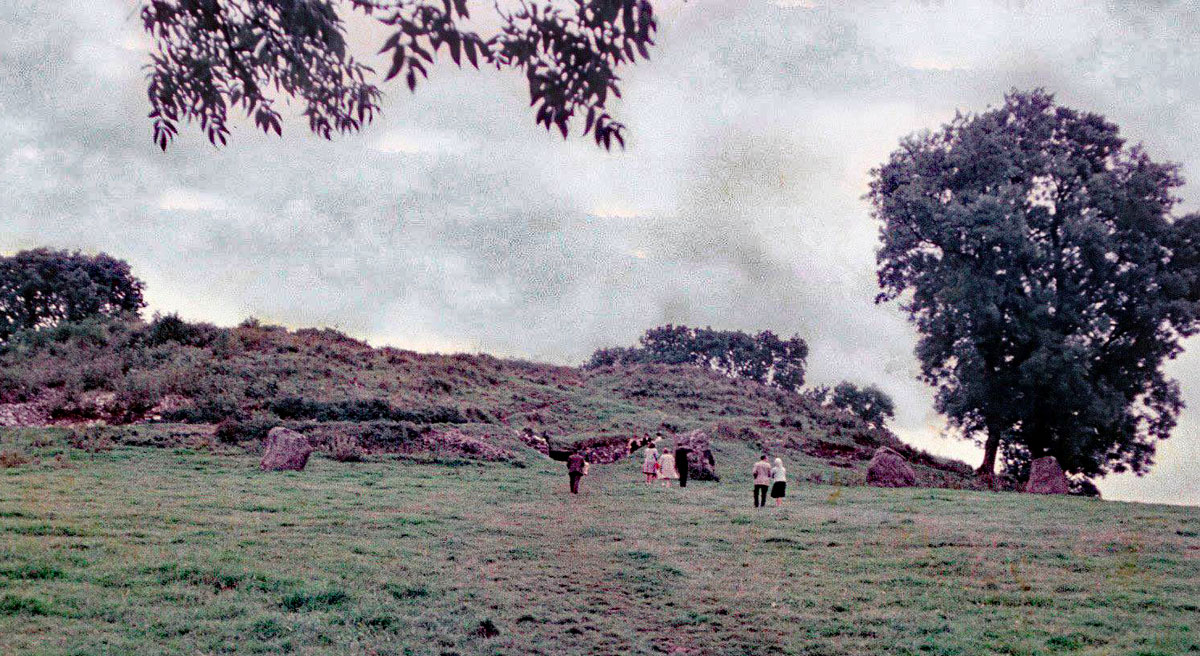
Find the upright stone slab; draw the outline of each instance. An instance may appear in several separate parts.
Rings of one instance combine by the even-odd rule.
[[[686,434],[675,436],[675,449],[687,449],[689,480],[699,480],[720,481],[715,469],[715,461],[708,436],[702,431],[698,430]],[[677,460],[676,465],[677,471],[680,466]]]
[[[872,486],[894,488],[916,486],[916,475],[909,463],[897,452],[887,447],[879,447],[868,464],[867,483]]]
[[[1054,456],[1046,456],[1032,461],[1030,467],[1030,473],[1026,488],[1026,493],[1045,494],[1069,494],[1068,482],[1065,474]]]
[[[279,471],[283,470],[302,471],[305,467],[312,449],[307,437],[284,427],[275,427],[269,431],[264,444],[264,452],[259,468],[264,471]]]

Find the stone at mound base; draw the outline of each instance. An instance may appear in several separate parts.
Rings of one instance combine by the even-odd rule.
[[[914,471],[907,461],[898,452],[886,447],[880,447],[875,452],[868,465],[867,482],[870,486],[895,488],[916,486],[916,476]]]
[[[715,462],[708,437],[703,431],[697,430],[683,435],[676,435],[675,440],[675,449],[683,448],[690,450],[687,455],[688,463],[689,479],[696,480],[720,481],[715,469]],[[676,466],[677,470],[679,466],[678,460]]]
[[[312,450],[307,437],[284,427],[275,427],[269,431],[264,444],[264,452],[259,468],[264,471],[274,471],[285,470],[302,471],[305,467],[310,454]]]
[[[1026,487],[1026,493],[1047,494],[1069,494],[1068,482],[1064,472],[1054,456],[1047,456],[1031,461],[1029,478]]]

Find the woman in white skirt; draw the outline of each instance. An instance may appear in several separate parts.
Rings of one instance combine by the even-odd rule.
[[[775,499],[777,507],[782,505],[783,498],[786,496],[786,469],[783,465],[781,458],[776,457],[771,469],[772,485],[770,493],[771,497]]]
[[[673,454],[668,451],[664,451],[659,458],[659,465],[658,478],[664,487],[670,487],[672,479],[678,479],[679,475],[675,467]]]

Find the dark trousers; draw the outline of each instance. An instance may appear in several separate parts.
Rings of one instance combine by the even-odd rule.
[[[581,479],[583,474],[579,472],[569,472],[570,488],[570,492],[574,494],[578,494]]]
[[[675,463],[677,471],[679,475],[680,487],[686,487],[688,479],[688,475],[689,471],[688,466],[688,457],[686,452],[676,451],[676,459]]]
[[[754,486],[754,503],[755,507],[765,506],[766,504],[768,489],[768,485],[756,484]]]

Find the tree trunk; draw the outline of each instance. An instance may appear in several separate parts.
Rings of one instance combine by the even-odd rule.
[[[988,426],[987,431],[988,435],[984,445],[985,451],[983,461],[977,470],[977,474],[990,476],[994,475],[995,464],[1002,430],[995,426]]]

